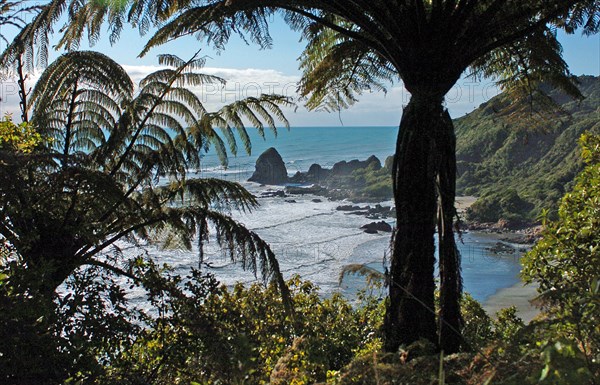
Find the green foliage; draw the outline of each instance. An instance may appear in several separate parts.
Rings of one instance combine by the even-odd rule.
[[[562,48],[556,37],[556,29],[549,26],[546,26],[510,44],[492,51],[478,59],[471,67],[473,75],[486,78],[498,77],[498,85],[512,101],[511,106],[502,112],[518,119],[531,114],[543,114],[555,109],[556,105],[549,95],[538,87],[541,83],[549,84],[575,99],[583,99],[574,76],[570,72],[567,64],[562,57]]]
[[[536,245],[523,259],[523,278],[528,282],[538,282],[540,295],[537,301],[544,306],[547,319],[542,325],[539,335],[538,345],[542,350],[544,365],[539,382],[544,383],[593,383],[593,378],[600,373],[600,367],[597,361],[600,356],[600,329],[598,329],[600,309],[600,300],[598,288],[598,277],[600,277],[600,237],[600,223],[598,219],[600,211],[600,163],[598,159],[600,152],[600,140],[597,135],[585,134],[581,137],[582,156],[587,165],[577,177],[573,189],[564,196],[558,211],[558,218],[555,222],[544,219],[545,226],[541,239]]]
[[[556,337],[553,343],[561,343],[564,349],[552,348],[553,353],[562,358],[563,353],[570,357],[583,355],[587,363],[586,367],[589,372],[597,374],[600,369],[597,360],[600,355],[600,332],[598,328],[600,309],[600,298],[598,288],[600,273],[600,162],[598,162],[600,151],[600,137],[586,134],[580,140],[583,157],[587,164],[583,171],[577,177],[573,189],[563,197],[558,213],[558,220],[553,222],[545,221],[545,228],[542,234],[542,238],[524,258],[522,275],[527,282],[539,282],[541,296],[537,299],[546,307],[547,314],[553,321],[549,326]],[[577,346],[577,354],[570,352],[570,345]],[[567,340],[567,345],[561,342]]]
[[[544,208],[550,209],[550,218],[557,218],[557,204],[583,166],[579,156],[576,141],[583,132],[600,133],[600,125],[597,118],[597,107],[600,102],[600,83],[598,78],[582,76],[578,78],[579,88],[585,99],[579,102],[572,100],[562,92],[544,85],[543,90],[558,104],[560,112],[547,111],[540,115],[530,114],[528,119],[514,118],[505,109],[512,101],[508,94],[503,94],[483,104],[471,114],[455,120],[457,139],[457,165],[458,171],[457,188],[458,194],[475,195],[480,198],[472,207],[470,219],[483,222],[487,221],[494,222],[500,219],[516,222],[534,223]],[[520,102],[514,108],[528,109],[528,103]],[[515,203],[505,207],[507,197]]]
[[[502,219],[513,222],[519,223],[522,219],[524,213],[528,213],[533,208],[532,204],[522,199],[516,190],[508,189],[487,195],[477,200],[473,205],[468,208],[466,212],[468,220],[475,220],[483,222],[496,222]]]
[[[482,348],[488,344],[494,335],[494,324],[492,320],[487,314],[479,302],[478,302],[468,294],[463,294],[461,301],[461,311],[464,323],[463,326],[462,335],[466,343],[463,349],[469,351],[476,351]]]
[[[12,288],[20,278],[27,282],[37,273],[41,287],[27,286],[46,300],[27,320],[42,320],[44,332],[57,323],[44,314],[56,314],[47,300],[56,287],[82,265],[100,266],[108,270],[141,279],[159,313],[157,317],[144,319],[151,327],[143,331],[130,347],[101,339],[89,345],[86,336],[105,336],[110,327],[98,317],[90,317],[99,333],[79,332],[79,317],[69,315],[75,326],[66,330],[86,342],[73,349],[90,358],[92,367],[100,358],[109,357],[113,370],[103,374],[100,383],[197,382],[207,381],[238,382],[265,381],[268,364],[256,359],[255,348],[277,333],[257,332],[256,324],[268,310],[234,291],[217,293],[209,278],[192,275],[181,290],[182,278],[159,274],[153,266],[147,275],[143,264],[133,264],[130,272],[121,270],[113,260],[97,260],[117,239],[150,240],[164,234],[165,244],[190,246],[193,236],[206,240],[209,220],[217,229],[219,243],[239,246],[231,254],[266,275],[278,266],[266,244],[238,224],[212,209],[221,202],[247,209],[255,203],[239,186],[212,181],[187,181],[184,170],[196,164],[198,149],[210,142],[222,151],[225,147],[211,129],[216,125],[227,140],[243,116],[261,115],[260,103],[270,112],[283,99],[269,97],[229,106],[218,114],[200,113],[184,86],[198,84],[200,77],[185,71],[188,63],[150,75],[137,97],[129,93],[124,74],[107,59],[105,65],[53,67],[45,82],[63,86],[41,88],[33,102],[41,106],[35,119],[46,129],[62,133],[59,142],[49,144],[44,157],[11,163],[2,176],[2,235],[9,240],[11,251],[25,267],[25,272],[11,272],[6,299],[20,298]],[[509,57],[517,56],[499,75],[516,85],[530,74],[529,66],[546,74],[546,64],[562,78],[568,75],[553,34],[545,34],[543,50],[532,50],[537,44],[517,40],[551,21],[570,30],[584,24],[588,32],[598,31],[596,2],[521,2],[509,8],[473,2],[445,3],[424,1],[392,3],[299,1],[254,3],[240,1],[168,2],[139,1],[126,8],[123,2],[71,2],[60,0],[50,2],[1,57],[6,64],[25,53],[27,65],[32,66],[34,45],[39,44],[41,63],[46,59],[47,35],[66,9],[70,16],[61,45],[76,48],[86,28],[91,42],[97,41],[103,18],[109,19],[111,40],[117,39],[126,17],[143,31],[156,24],[163,25],[146,48],[192,32],[221,49],[233,33],[239,33],[267,48],[271,43],[267,20],[283,5],[286,21],[295,29],[314,27],[306,17],[322,23],[339,33],[324,32],[330,52],[315,52],[310,60],[333,59],[311,68],[325,78],[311,86],[317,101],[351,101],[358,92],[384,77],[372,71],[394,68],[416,94],[438,87],[449,88],[468,64],[498,47],[498,42],[516,43],[507,50]],[[296,311],[306,302],[311,305],[306,319],[287,320],[282,335],[286,344],[273,346],[281,355],[279,371],[286,382],[307,382],[324,379],[328,371],[346,363],[356,345],[356,324],[342,303],[315,306],[310,287],[302,284],[295,298]],[[590,372],[561,378],[565,368],[581,362],[579,345],[553,343],[545,353],[541,379],[583,380]],[[361,355],[357,374],[370,382],[380,382],[379,362],[384,364],[392,381],[402,377],[393,368],[403,357],[372,354]],[[411,359],[402,372],[412,384],[423,372],[428,383],[437,379],[440,358]],[[531,195],[517,189],[499,200],[500,209],[515,210]],[[84,88],[91,82],[104,83],[108,78],[102,71],[117,72],[116,90],[100,83],[99,94]],[[492,178],[511,164],[499,161],[491,169],[473,170],[474,177]],[[412,39],[415,30],[428,31],[432,20],[440,21],[431,39]],[[329,330],[320,325],[345,331],[340,338],[330,340],[319,333]],[[568,291],[558,291],[559,300],[578,311],[580,303],[569,303]],[[78,364],[81,379],[93,378],[94,368]],[[582,312],[593,311],[597,285],[590,285],[592,295]],[[107,297],[119,309],[123,301],[118,288]],[[51,357],[70,351],[50,341]],[[467,360],[454,357],[441,362],[466,367]],[[86,54],[72,53],[65,58],[87,61]],[[41,334],[59,339],[67,333],[53,331]],[[319,87],[327,87],[337,94],[331,99],[326,92],[319,94]],[[98,314],[106,305],[91,304],[91,314]],[[485,68],[504,53],[500,52],[480,65]],[[505,334],[515,334],[508,325],[518,324],[507,317]],[[248,303],[250,321],[238,304]],[[158,185],[159,178],[169,179],[168,185]],[[586,349],[591,333],[580,343]],[[11,177],[25,180],[20,184],[11,183]],[[485,316],[472,323],[486,325]],[[83,279],[84,286],[93,288],[92,281]],[[183,87],[171,93],[177,81]],[[289,333],[292,327],[305,337]],[[568,337],[575,332],[559,328]],[[542,181],[552,187],[557,180]],[[166,135],[166,127],[176,134]],[[329,87],[339,81],[342,87]]]
[[[509,57],[518,57],[509,68],[516,74],[517,81],[528,78],[531,66],[547,75],[549,69],[552,79],[569,77],[568,69],[560,57],[560,49],[552,32],[544,36],[549,42],[540,49],[518,49],[517,43],[538,31],[545,30],[548,23],[568,22],[572,28],[590,20],[590,31],[597,31],[595,2],[580,1],[583,11],[576,14],[584,17],[574,19],[570,17],[575,4],[562,1],[546,1],[520,2],[505,6],[497,2],[445,2],[441,1],[387,2],[358,1],[341,3],[325,1],[254,2],[220,0],[216,1],[168,1],[157,3],[148,1],[132,2],[131,7],[123,7],[121,2],[110,6],[103,2],[94,2],[91,7],[79,4],[69,7],[69,24],[59,45],[77,46],[86,28],[91,41],[96,42],[102,19],[109,18],[112,40],[120,33],[125,16],[144,32],[151,26],[159,26],[158,30],[146,45],[142,53],[178,37],[193,34],[221,50],[234,32],[264,47],[272,43],[267,20],[276,13],[282,14],[292,28],[305,31],[316,26],[323,32],[306,35],[317,41],[304,64],[309,72],[315,72],[318,82],[310,79],[304,93],[311,92],[317,97],[309,101],[311,107],[324,104],[348,105],[364,87],[382,88],[381,80],[388,80],[396,74],[415,97],[423,103],[434,104],[430,118],[439,113],[443,97],[461,75],[473,62],[484,58],[485,68],[490,65],[484,56],[510,46]],[[21,50],[34,45],[37,36],[45,37],[65,6],[64,0],[47,8],[58,10],[32,24],[41,26],[19,36],[17,49]],[[447,184],[439,166],[433,166],[433,173],[428,178],[431,186],[440,175],[442,203],[454,195],[454,157],[443,161],[452,176]],[[434,251],[414,250],[409,246],[405,252],[394,247],[392,265],[396,267],[404,254],[421,261],[432,260],[431,255],[418,258],[419,253],[430,253]],[[420,193],[414,189],[399,190],[398,185],[403,183],[398,170],[394,170],[396,202],[408,201]],[[456,308],[461,290],[456,290],[452,295],[444,296],[443,307]],[[193,221],[185,230],[207,227],[198,220],[199,212],[187,216]],[[423,207],[427,219],[433,221],[435,202]],[[423,337],[436,335],[434,322],[423,328]],[[430,280],[418,268],[405,271],[409,275]],[[413,166],[408,162],[406,175],[419,172],[419,161]],[[512,77],[511,71],[493,71],[493,76]],[[413,38],[415,31],[430,31],[429,36]],[[460,276],[456,268],[450,281],[460,283]],[[424,212],[412,207],[407,213],[417,216]],[[433,304],[433,290],[429,290],[426,300]],[[403,164],[404,154],[399,153],[396,164]],[[421,119],[407,120],[404,124],[412,126]],[[379,194],[385,192],[380,185],[371,192]],[[412,318],[405,313],[402,318],[407,325]],[[453,240],[451,224],[445,233]],[[395,335],[388,329],[388,336],[393,340]],[[445,130],[453,130],[448,121]],[[416,314],[413,320],[425,318]],[[396,340],[386,346],[396,346]],[[454,219],[444,218],[446,224]],[[323,60],[325,65],[315,64]]]
[[[592,383],[594,376],[586,364],[585,356],[577,345],[568,340],[547,343],[542,350],[542,356],[544,363],[544,367],[539,378],[538,383],[543,384],[564,385]]]
[[[256,284],[248,287],[238,284],[232,289],[216,286],[196,271],[183,282],[186,290],[179,289],[181,285],[169,284],[168,295],[155,295],[152,300],[157,304],[161,315],[139,337],[131,349],[114,362],[101,383],[106,384],[142,381],[147,384],[184,384],[195,382],[204,384],[237,383],[264,384],[268,383],[307,384],[326,380],[327,370],[338,370],[350,361],[358,349],[375,341],[383,310],[382,306],[371,298],[354,307],[337,294],[325,299],[319,296],[317,287],[294,277],[289,283],[297,318],[291,319],[282,312],[282,300],[274,284],[267,287]]]
[[[42,142],[43,138],[33,127],[30,123],[24,122],[17,124],[13,123],[11,115],[5,115],[4,119],[0,123],[0,151],[11,151],[25,153],[30,153]]]
[[[269,95],[238,101],[213,113],[206,112],[198,96],[187,88],[221,79],[195,72],[204,62],[194,57],[187,62],[170,55],[160,59],[167,67],[149,75],[141,81],[136,94],[129,75],[115,62],[103,54],[74,51],[61,56],[44,71],[33,90],[27,110],[31,111],[32,123],[41,136],[51,139],[41,142],[31,153],[0,150],[0,236],[3,258],[1,264],[8,278],[3,300],[15,310],[7,315],[5,333],[15,332],[15,338],[2,338],[7,344],[0,352],[15,356],[0,372],[1,382],[25,374],[48,379],[49,383],[60,383],[67,376],[94,377],[107,362],[112,362],[129,342],[134,322],[125,303],[124,292],[114,281],[103,276],[109,273],[139,281],[141,271],[125,268],[132,259],[121,251],[119,242],[191,249],[193,241],[203,242],[209,238],[209,229],[214,229],[214,240],[225,249],[233,261],[243,261],[243,267],[277,283],[284,307],[289,312],[289,298],[274,255],[267,244],[253,232],[220,211],[226,209],[251,210],[258,202],[240,184],[212,179],[188,179],[187,170],[200,167],[201,153],[213,145],[225,152],[227,144],[233,153],[236,148],[233,132],[238,131],[245,148],[251,148],[242,118],[255,113],[254,120],[274,129],[275,119],[283,118],[279,106],[289,104],[288,98]],[[20,344],[46,347],[26,356],[17,355]],[[64,284],[75,294],[57,298],[57,289]],[[2,127],[17,128],[11,121],[5,121]],[[51,366],[41,363],[46,352]],[[29,135],[29,125],[23,125],[23,135]],[[11,135],[9,145],[17,146]],[[151,284],[146,290],[159,290]],[[43,374],[38,369],[53,372]]]
[[[288,103],[286,98],[267,96],[240,101],[215,113],[206,113],[197,95],[190,92],[186,87],[221,80],[193,71],[203,64],[195,58],[185,62],[173,57],[162,57],[164,64],[179,64],[179,67],[163,69],[149,75],[141,81],[137,95],[133,95],[133,84],[123,69],[108,57],[92,52],[73,52],[62,56],[43,73],[31,96],[32,121],[41,134],[52,139],[35,156],[8,159],[0,170],[2,185],[0,234],[11,244],[28,267],[45,262],[53,272],[45,278],[50,293],[80,265],[103,263],[96,258],[120,240],[164,240],[164,244],[190,248],[193,237],[208,238],[208,221],[217,227],[217,242],[228,245],[232,259],[243,258],[247,266],[268,276],[274,271],[274,255],[258,236],[213,208],[218,204],[246,211],[256,205],[254,198],[238,184],[210,179],[187,179],[187,170],[200,166],[200,154],[212,144],[224,151],[226,142],[235,150],[233,130],[237,130],[248,149],[246,129],[240,118],[253,111],[275,123],[265,109],[280,117],[279,103]],[[213,129],[212,122],[219,128],[225,140]]]
[[[500,310],[497,314],[496,320],[494,322],[494,328],[496,339],[505,343],[509,344],[517,338],[524,328],[525,325],[522,319],[521,319],[516,315],[517,311],[516,307],[512,306],[511,307]]]
[[[375,51],[344,34],[333,30],[318,22],[314,22],[303,29],[303,36],[307,41],[307,45],[298,61],[303,74],[300,85],[300,93],[307,98],[307,108],[312,109],[330,111],[338,111],[354,104],[363,92],[370,92],[387,91],[387,84],[398,80],[398,74],[391,64]],[[352,29],[351,24],[338,17],[329,16],[328,21]]]
[[[65,284],[65,293],[49,298],[35,295],[42,282],[38,279],[45,269],[42,265],[39,272],[24,268],[18,261],[13,261],[2,266],[1,274],[5,277],[0,282],[0,301],[3,311],[0,315],[0,352],[3,358],[0,364],[0,377],[4,383],[17,384],[61,384],[68,379],[92,379],[102,374],[107,363],[115,358],[120,351],[131,345],[133,336],[141,330],[139,312],[127,302],[124,289],[119,283],[119,279],[114,273],[95,267],[75,271]]]
[[[362,186],[359,190],[359,194],[369,197],[384,198],[391,198],[392,196],[391,170],[384,167],[375,170],[371,164],[371,167],[355,170],[351,176],[354,180],[355,186]]]

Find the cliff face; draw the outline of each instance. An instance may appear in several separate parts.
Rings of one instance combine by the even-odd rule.
[[[455,121],[457,139],[458,193],[464,195],[476,195],[480,198],[472,207],[468,214],[470,220],[493,222],[502,219],[515,222],[532,223],[544,208],[555,211],[559,200],[570,187],[574,177],[581,169],[578,153],[577,140],[585,130],[600,134],[600,78],[588,76],[578,77],[580,90],[586,98],[581,102],[575,101],[556,90],[546,89],[551,98],[560,106],[560,110],[549,112],[540,110],[536,113],[536,105],[521,107],[530,108],[531,112],[518,120],[512,115],[501,112],[508,102],[506,95],[500,95],[483,104],[475,111]]]

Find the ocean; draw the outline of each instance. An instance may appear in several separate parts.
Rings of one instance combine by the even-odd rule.
[[[364,264],[383,272],[385,261],[389,255],[390,233],[366,234],[359,228],[372,220],[335,209],[345,202],[331,202],[325,198],[306,195],[285,198],[277,197],[259,198],[260,207],[250,213],[231,212],[232,216],[260,235],[274,250],[286,278],[296,274],[315,283],[325,296],[337,291],[351,298],[366,284],[362,277],[347,277],[339,282],[340,273],[347,264]],[[397,127],[294,127],[289,130],[279,128],[277,137],[267,131],[264,140],[254,131],[250,131],[252,142],[252,155],[246,155],[242,150],[236,156],[230,155],[228,169],[220,166],[216,154],[210,152],[204,156],[202,170],[190,170],[191,176],[218,177],[239,182],[256,195],[270,189],[282,189],[282,186],[263,186],[246,181],[253,172],[256,159],[266,148],[275,147],[284,159],[290,176],[299,171],[307,171],[311,164],[316,163],[328,168],[340,160],[365,159],[373,154],[382,161],[394,152]],[[498,240],[492,235],[465,232],[459,245],[462,255],[462,268],[465,290],[482,302],[502,288],[510,287],[519,282],[519,254],[494,254],[489,250]],[[213,241],[205,246],[205,270],[213,272],[221,282],[231,285],[236,282],[251,283],[257,280],[251,272],[242,270],[240,264],[232,263]],[[162,263],[168,263],[179,273],[186,274],[191,266],[198,266],[198,252],[154,250],[152,254]],[[390,206],[392,201],[381,203]],[[312,201],[318,197],[322,202]],[[395,223],[390,217],[389,224]]]
[[[265,139],[261,138],[255,130],[248,130],[252,145],[252,154],[248,155],[244,152],[242,144],[238,143],[238,151],[237,156],[230,155],[227,170],[220,165],[217,155],[212,151],[204,156],[202,170],[203,175],[220,177],[238,181],[246,181],[254,170],[256,160],[260,154],[270,147],[276,148],[285,162],[290,176],[299,171],[307,171],[311,164],[318,163],[325,167],[332,167],[334,163],[344,160],[348,161],[352,159],[365,159],[371,155],[377,156],[383,163],[386,157],[394,154],[396,137],[398,128],[390,127],[293,127],[288,130],[284,128],[277,129],[277,136],[265,128]]]

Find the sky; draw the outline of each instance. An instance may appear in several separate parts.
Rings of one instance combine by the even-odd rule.
[[[243,97],[272,92],[283,94],[297,99],[296,85],[300,77],[297,60],[304,46],[298,34],[290,30],[281,19],[272,19],[271,32],[274,41],[271,49],[262,50],[255,45],[248,45],[237,37],[233,37],[223,52],[217,52],[199,42],[193,37],[182,38],[153,49],[143,58],[138,56],[149,36],[140,37],[137,30],[126,29],[117,43],[111,46],[106,33],[92,48],[84,42],[80,48],[97,50],[111,57],[124,67],[136,82],[158,68],[157,55],[163,53],[175,54],[184,59],[191,57],[198,49],[202,48],[201,55],[206,55],[206,66],[202,72],[223,77],[227,82],[223,88],[212,85],[208,85],[199,90],[202,100],[210,110]],[[292,126],[397,126],[400,121],[402,106],[407,104],[410,96],[399,83],[388,87],[388,92],[368,93],[361,96],[360,101],[349,109],[338,113],[307,111],[299,100],[297,108],[284,110]],[[600,76],[600,35],[585,37],[580,34],[569,35],[559,32],[559,39],[563,47],[565,60],[574,74]],[[462,77],[446,97],[446,103],[452,117],[458,117],[470,112],[483,102],[500,92],[491,80],[476,81]],[[14,116],[19,116],[15,85],[5,80],[1,90],[0,112],[13,112]],[[61,52],[52,52],[51,59],[56,58]]]

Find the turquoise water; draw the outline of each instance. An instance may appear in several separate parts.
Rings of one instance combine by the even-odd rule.
[[[394,153],[398,127],[293,127],[288,130],[284,128],[279,129],[276,137],[271,131],[265,130],[265,139],[261,138],[255,129],[248,129],[253,149],[251,155],[245,154],[242,145],[238,143],[239,150],[237,156],[229,155],[229,161],[228,174],[245,174],[253,172],[255,162],[259,155],[270,147],[275,147],[281,155],[287,167],[290,174],[300,171],[305,171],[314,163],[331,167],[334,163],[342,160],[365,159],[371,155],[377,156],[383,163],[386,157]],[[203,169],[210,171],[221,168],[215,152],[210,152],[204,156]]]
[[[383,257],[389,246],[389,234],[372,236],[362,233],[359,226],[370,221],[354,216],[347,216],[335,211],[336,202],[312,203],[310,197],[294,198],[295,203],[291,204],[282,199],[261,200],[261,208],[251,214],[237,218],[254,230],[278,251],[281,265],[286,275],[298,273],[304,278],[314,280],[326,293],[338,290],[338,276],[344,265],[352,263],[363,263],[383,272]],[[214,152],[208,153],[203,160],[203,176],[217,176],[241,182],[257,195],[268,188],[245,182],[254,170],[255,161],[262,152],[270,147],[275,147],[282,156],[290,175],[298,171],[306,171],[314,162],[328,168],[340,160],[364,159],[374,154],[382,161],[394,152],[397,128],[393,127],[294,127],[289,130],[280,129],[277,137],[268,131],[264,140],[253,130],[249,131],[253,146],[252,155],[241,153],[236,156],[230,156],[228,170],[222,169]],[[462,267],[465,289],[480,301],[484,301],[500,289],[512,286],[519,281],[519,254],[507,255],[494,255],[487,250],[498,241],[493,236],[475,233],[465,233],[459,247],[462,254]],[[237,269],[228,267],[218,271],[224,282],[244,281],[247,274]],[[361,278],[349,278],[345,279],[341,289],[349,294],[365,285]]]
[[[513,286],[519,282],[520,265],[519,260],[521,255],[518,251],[513,254],[497,254],[490,252],[489,248],[493,247],[497,241],[495,237],[488,234],[465,232],[462,236],[462,242],[458,242],[458,247],[462,258],[461,262],[464,291],[469,293],[477,300],[483,302],[501,289]],[[389,255],[388,245],[379,240],[373,240],[357,247],[354,251],[352,258],[378,271],[383,272],[385,268],[382,258],[383,254]],[[345,279],[345,290],[351,293],[355,293],[357,289],[363,288],[365,284],[364,278],[350,276]]]

